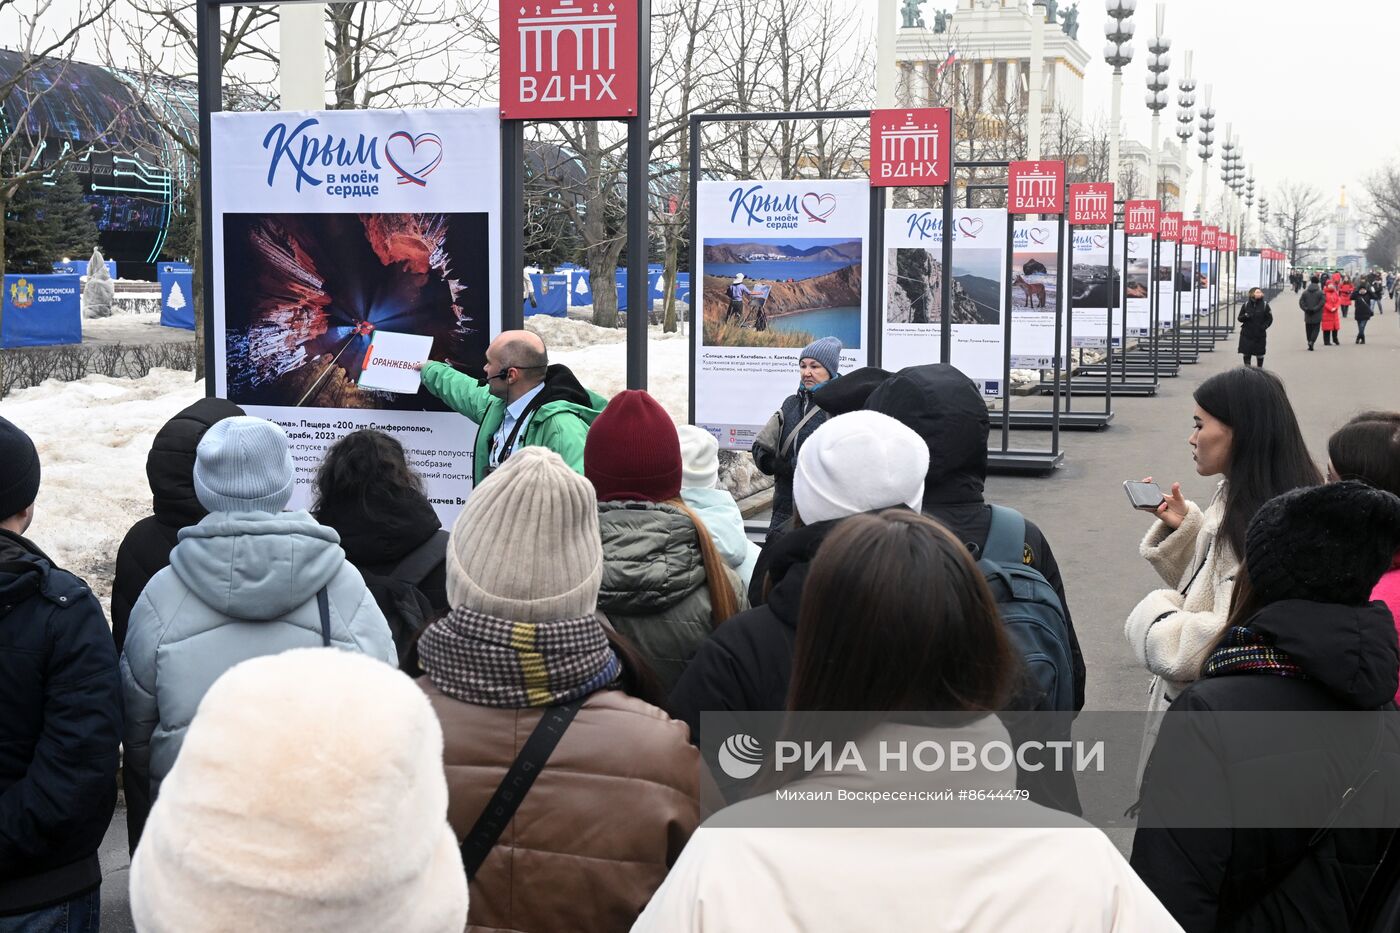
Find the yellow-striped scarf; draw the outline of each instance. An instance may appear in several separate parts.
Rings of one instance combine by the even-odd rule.
[[[505,708],[554,706],[580,698],[611,685],[621,674],[621,663],[609,644],[600,621],[593,616],[533,623],[506,620],[459,608],[431,625],[417,642],[421,665],[438,689],[463,702]]]

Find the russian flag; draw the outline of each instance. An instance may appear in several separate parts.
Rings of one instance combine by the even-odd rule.
[[[935,74],[941,74],[947,68],[955,62],[958,56],[956,47],[950,49],[947,58],[937,67]]]

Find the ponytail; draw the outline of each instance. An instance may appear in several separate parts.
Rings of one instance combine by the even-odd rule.
[[[712,626],[716,627],[739,612],[738,599],[729,578],[728,566],[715,547],[713,540],[703,522],[680,497],[664,500],[666,505],[674,507],[686,515],[694,525],[705,570],[710,597]]]

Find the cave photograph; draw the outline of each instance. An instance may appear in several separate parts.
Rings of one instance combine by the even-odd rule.
[[[371,390],[357,385],[366,354],[376,331],[433,337],[430,358],[480,371],[489,339],[490,254],[486,213],[338,214],[227,214],[223,215],[226,358],[228,398],[236,403],[289,407],[406,410],[445,410],[442,403],[421,387],[416,394]]]

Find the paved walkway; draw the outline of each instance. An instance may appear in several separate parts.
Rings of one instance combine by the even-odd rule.
[[[1113,425],[1102,433],[1064,433],[1065,466],[1053,476],[1040,478],[990,478],[989,498],[1024,511],[1045,530],[1062,568],[1088,670],[1088,706],[1093,709],[1136,710],[1144,706],[1148,677],[1134,660],[1122,636],[1123,620],[1142,595],[1161,584],[1136,549],[1150,520],[1130,510],[1120,484],[1150,474],[1165,484],[1180,480],[1188,496],[1202,501],[1210,496],[1216,482],[1195,475],[1187,442],[1193,411],[1191,393],[1203,379],[1240,363],[1233,340],[1219,342],[1216,352],[1201,355],[1199,364],[1183,367],[1180,378],[1165,380],[1158,397],[1115,399]],[[1355,323],[1343,322],[1343,346],[1307,352],[1296,297],[1289,291],[1272,302],[1275,318],[1265,365],[1284,377],[1310,448],[1325,466],[1325,442],[1330,433],[1355,412],[1365,409],[1400,409],[1400,316],[1388,300],[1385,313],[1371,320],[1368,346],[1354,346]],[[133,931],[127,905],[127,849],[124,814],[119,810],[104,845],[103,930],[112,933]],[[1048,432],[1018,432],[1013,446],[1048,446]],[[1079,397],[1074,405],[1089,410],[1103,400]],[[1126,851],[1131,832],[1118,832],[1114,840]]]
[[[1151,519],[1130,510],[1121,482],[1151,475],[1165,487],[1178,480],[1189,498],[1208,501],[1216,480],[1196,476],[1187,442],[1193,411],[1192,392],[1205,378],[1241,363],[1234,338],[1218,343],[1216,352],[1200,354],[1200,364],[1181,367],[1181,377],[1164,381],[1157,397],[1115,399],[1113,425],[1104,432],[1062,434],[1066,465],[1049,478],[990,478],[988,497],[1024,511],[1045,530],[1065,576],[1067,592],[1088,668],[1087,706],[1105,710],[1137,710],[1143,707],[1149,678],[1134,659],[1122,636],[1122,625],[1132,607],[1148,591],[1162,584],[1136,550]],[[1272,302],[1274,318],[1265,365],[1283,377],[1311,452],[1325,468],[1327,437],[1353,414],[1364,409],[1400,409],[1400,316],[1388,299],[1385,312],[1369,323],[1367,346],[1354,345],[1355,321],[1343,321],[1342,345],[1307,351],[1301,312],[1290,289]],[[1048,446],[1048,432],[1016,432],[1012,445]],[[1077,397],[1075,409],[1102,406],[1102,399]]]

